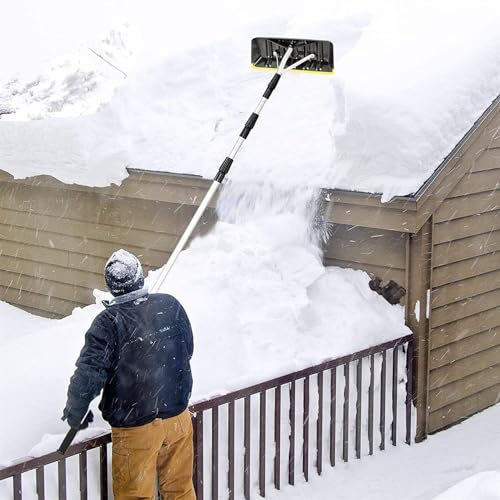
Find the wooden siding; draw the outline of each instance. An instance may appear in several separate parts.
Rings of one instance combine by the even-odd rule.
[[[500,155],[495,151],[485,150],[434,213],[432,287],[431,291],[429,405],[429,432],[434,432],[460,421],[470,415],[498,401],[500,394]]]
[[[329,223],[364,227],[405,233],[412,233],[418,231],[417,224],[416,203],[409,199],[399,199],[386,203],[380,203],[380,196],[358,194],[333,190],[325,190],[325,198],[327,202],[325,210],[325,220]]]
[[[14,181],[10,176],[4,173],[0,177],[0,298],[35,313],[51,317],[61,317],[71,313],[73,308],[94,302],[93,288],[104,289],[102,270],[109,255],[118,248],[125,247],[139,256],[146,272],[164,263],[208,188],[209,181],[194,177],[130,171],[130,176],[119,186],[100,188],[64,184],[46,176]],[[214,219],[212,206],[199,227],[199,232],[210,227]]]
[[[405,247],[407,234],[380,229],[375,229],[336,224],[331,227],[330,237],[324,248],[324,265],[334,265],[345,268],[360,269],[377,276],[385,280],[392,279],[402,286],[406,286],[405,281],[406,257]]]

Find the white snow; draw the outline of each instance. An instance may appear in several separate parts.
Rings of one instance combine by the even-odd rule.
[[[39,119],[49,116],[57,117],[85,115],[94,113],[99,110],[102,104],[110,101],[117,87],[121,85],[127,74],[123,72],[128,69],[133,60],[132,54],[133,38],[130,27],[125,24],[110,28],[102,39],[81,46],[68,57],[61,56],[50,61],[48,67],[25,70],[22,74],[7,80],[0,88],[0,103],[16,113],[5,118],[17,121]]]
[[[415,316],[418,322],[420,322],[420,300],[417,300],[415,304],[414,311]]]
[[[46,0],[39,2],[28,0],[17,0],[13,2],[4,1],[1,5],[2,19],[2,28],[0,32],[0,79],[9,78],[13,73],[29,70],[45,61],[59,57],[63,52],[70,53],[89,40],[100,35],[103,31],[107,30],[117,15],[118,8],[123,2],[116,0],[88,0],[82,3],[66,2],[59,0]]]
[[[435,500],[496,500],[500,499],[500,472],[496,471],[485,471],[476,474],[460,482],[435,498]]]
[[[345,121],[339,125],[343,128],[336,136],[337,154],[333,167],[339,176],[334,186],[373,192],[384,192],[384,199],[411,193],[420,187],[442,160],[499,93],[500,85],[500,3],[487,1],[424,1],[415,2],[403,1],[390,2],[374,16],[354,48],[344,58],[339,69],[345,105]]]
[[[268,72],[249,71],[249,39],[259,35],[305,36],[332,39],[336,48],[336,75],[331,77],[297,74],[284,77],[230,175],[241,180],[260,177],[283,187],[305,185],[383,192],[383,199],[415,192],[497,95],[500,84],[500,4],[493,0],[468,1],[335,2],[328,6],[321,2],[275,2],[271,10],[257,2],[237,9],[220,0],[216,3],[226,14],[208,23],[194,22],[185,5],[171,12],[162,10],[159,3],[147,3],[157,14],[153,20],[141,3],[141,11],[123,9],[135,31],[144,33],[142,50],[135,46],[126,49],[138,52],[137,62],[108,104],[92,117],[57,118],[45,108],[46,118],[35,122],[16,122],[23,110],[0,121],[0,166],[18,177],[49,173],[64,181],[95,185],[118,183],[126,176],[125,166],[198,174],[212,178],[220,162],[232,145],[248,115],[254,108],[270,76]],[[104,73],[94,80],[98,86],[108,86]],[[77,115],[89,106],[67,108]],[[75,66],[68,66],[68,78],[75,78]],[[45,82],[51,79],[48,71],[39,76]]]
[[[270,488],[266,497],[272,500],[324,500],[338,498],[345,500],[385,500],[390,499],[419,500],[496,500],[500,498],[500,469],[498,455],[500,447],[500,434],[498,423],[500,416],[500,405],[497,405],[452,428],[431,436],[424,442],[410,446],[401,445],[370,457],[363,457],[359,462],[346,464],[340,463],[333,469],[326,465],[321,478],[311,471],[308,485],[301,478],[295,487],[284,486],[279,493]]]

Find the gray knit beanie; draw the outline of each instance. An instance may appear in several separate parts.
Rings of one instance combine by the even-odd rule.
[[[142,267],[137,257],[123,249],[120,249],[112,254],[105,265],[104,275],[106,284],[111,293],[115,296],[122,295],[143,288],[144,284],[144,277]]]

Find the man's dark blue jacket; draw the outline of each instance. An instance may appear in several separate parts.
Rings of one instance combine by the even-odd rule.
[[[189,362],[193,353],[193,337],[189,320],[181,304],[172,296],[165,294],[152,294],[139,290],[116,298],[95,319],[86,334],[85,343],[76,364],[77,368],[71,379],[68,391],[68,400],[65,413],[70,414],[73,421],[82,421],[91,401],[103,390],[103,395],[99,406],[105,419],[114,427],[128,427],[146,424],[158,417],[165,418],[176,416],[186,409],[192,388],[192,377]]]

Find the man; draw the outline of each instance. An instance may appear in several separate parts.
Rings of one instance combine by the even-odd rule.
[[[192,478],[193,459],[192,424],[187,408],[192,386],[190,362],[193,351],[193,337],[189,320],[181,304],[172,296],[165,294],[149,294],[144,287],[144,277],[140,262],[135,256],[122,249],[112,254],[105,267],[105,282],[114,297],[112,301],[104,301],[105,309],[95,319],[86,334],[84,346],[76,363],[76,370],[70,381],[67,403],[62,416],[73,429],[85,428],[88,424],[81,425],[90,403],[103,389],[102,398],[99,407],[105,420],[112,426],[113,453],[113,490],[115,500],[153,499],[156,474],[158,470],[160,492],[164,500],[195,500]]]

